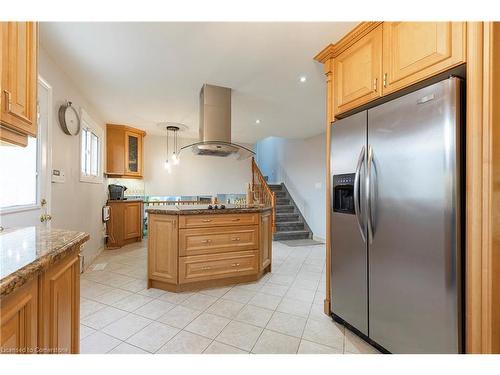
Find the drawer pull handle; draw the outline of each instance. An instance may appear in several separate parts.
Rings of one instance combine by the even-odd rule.
[[[200,269],[203,270],[209,270],[212,268],[209,266],[204,266]]]
[[[232,238],[232,241],[240,241],[240,238],[238,237],[234,238]]]
[[[236,267],[241,265],[238,263],[234,263],[233,262],[232,267]]]
[[[210,239],[205,239],[207,240],[202,240],[202,243],[210,243],[213,241]]]
[[[201,221],[206,222],[210,222],[213,220],[209,219],[204,219]]]
[[[241,219],[239,218],[233,218],[232,221],[238,221]]]

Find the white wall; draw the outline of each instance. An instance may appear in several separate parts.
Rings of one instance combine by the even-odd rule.
[[[39,48],[39,73],[53,88],[52,124],[50,124],[52,139],[52,168],[65,170],[65,183],[52,183],[51,201],[52,227],[57,228],[83,231],[90,234],[90,239],[85,246],[83,253],[86,265],[103,249],[104,240],[101,210],[107,199],[106,191],[107,187],[106,179],[100,184],[84,183],[79,181],[79,172],[80,140],[79,136],[70,136],[63,133],[58,122],[58,107],[69,99],[78,110],[83,107],[96,123],[104,128],[104,122],[98,113],[82,95],[71,81],[44,50]]]
[[[177,166],[172,166],[172,173],[168,174],[164,167],[166,156],[166,136],[147,135],[144,140],[144,190],[146,195],[208,195],[238,193],[245,193],[247,183],[251,182],[251,158],[244,160],[236,160],[231,157],[221,158],[223,157],[200,156],[194,155],[190,150],[186,150],[181,153],[181,163]],[[178,148],[199,141],[195,139],[186,139],[178,138]],[[242,146],[252,149],[249,145]]]
[[[284,182],[292,197],[304,216],[315,236],[324,239],[326,230],[326,203],[325,180],[326,170],[325,147],[325,133],[306,139],[289,139],[274,137],[269,137],[256,143],[256,161],[263,174],[269,176],[269,183],[279,183]]]

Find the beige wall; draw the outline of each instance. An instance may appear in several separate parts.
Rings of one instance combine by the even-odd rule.
[[[91,261],[103,248],[104,241],[103,226],[101,218],[101,209],[106,201],[106,179],[100,184],[85,183],[79,181],[79,157],[80,153],[79,136],[70,136],[63,133],[58,122],[58,107],[67,100],[71,100],[78,111],[82,106],[97,124],[104,127],[104,121],[88,101],[78,90],[71,81],[44,50],[40,47],[39,56],[39,74],[53,87],[52,123],[50,127],[52,138],[52,169],[63,169],[65,173],[65,183],[52,183],[51,205],[52,223],[53,228],[71,229],[90,233],[90,239],[85,246],[83,253],[85,264],[89,265]]]
[[[269,137],[256,143],[256,160],[264,175],[269,176],[270,183],[284,183],[310,227],[315,237],[319,239],[325,239],[326,227],[326,217],[325,206],[326,202],[325,183],[326,170],[325,147],[325,133],[305,139],[287,139],[279,137]]]
[[[144,190],[146,195],[207,195],[231,193],[245,193],[247,183],[251,182],[251,158],[239,161],[230,157],[224,158],[220,157],[196,156],[189,150],[182,151],[180,165],[172,167],[172,173],[168,174],[164,167],[166,156],[166,136],[147,135],[144,141]],[[194,139],[179,139],[178,143],[180,147],[199,141]],[[246,147],[252,149],[252,146],[244,145]]]

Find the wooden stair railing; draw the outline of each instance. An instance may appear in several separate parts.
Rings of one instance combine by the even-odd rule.
[[[265,206],[272,207],[272,213],[271,217],[272,221],[272,228],[274,234],[276,230],[276,197],[274,192],[270,188],[256,163],[254,158],[252,158],[252,189],[255,199],[261,204]]]

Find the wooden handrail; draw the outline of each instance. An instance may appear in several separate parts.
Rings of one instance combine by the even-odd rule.
[[[276,230],[276,198],[275,193],[271,190],[257,164],[256,163],[254,158],[252,158],[252,189],[254,196],[259,202],[260,204],[264,204],[266,206],[272,207],[272,228],[274,234]]]

